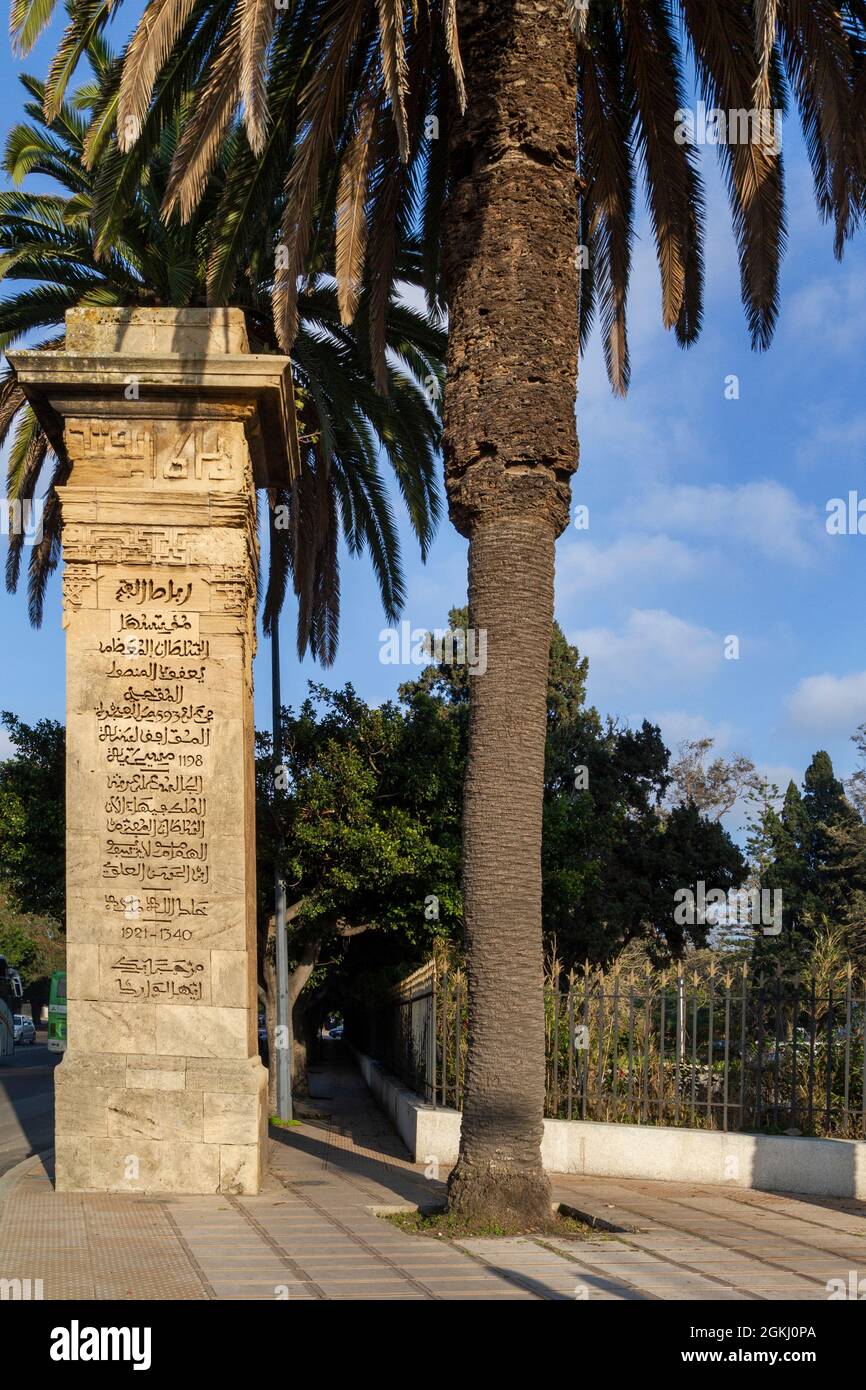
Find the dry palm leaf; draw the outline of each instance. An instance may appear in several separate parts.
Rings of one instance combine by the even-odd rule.
[[[152,94],[154,83],[190,16],[196,0],[150,0],[131,39],[124,61],[120,90],[117,119],[118,144],[122,152],[130,150],[139,137]]]
[[[366,206],[368,179],[372,149],[372,135],[376,109],[373,99],[368,99],[362,105],[355,133],[341,164],[336,214],[335,269],[341,321],[346,327],[353,322],[362,285],[368,226]]]

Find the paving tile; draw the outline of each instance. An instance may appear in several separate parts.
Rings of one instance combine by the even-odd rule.
[[[554,1195],[579,1210],[634,1230],[587,1240],[568,1238],[438,1241],[401,1231],[369,1210],[370,1206],[416,1205],[442,1193],[411,1160],[352,1068],[340,1067],[329,1073],[325,1120],[308,1120],[272,1144],[269,1189],[256,1197],[170,1197],[163,1200],[111,1194],[55,1194],[44,1168],[35,1163],[8,1193],[0,1210],[0,1267],[23,1261],[44,1281],[46,1298],[73,1298],[275,1300],[277,1287],[292,1300],[616,1301],[679,1300],[724,1302],[751,1299],[810,1301],[825,1297],[829,1278],[866,1277],[866,1202],[819,1200],[702,1185],[553,1175]]]

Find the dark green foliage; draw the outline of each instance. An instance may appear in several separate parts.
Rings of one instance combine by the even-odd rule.
[[[13,745],[13,755],[0,763],[0,879],[12,900],[12,905],[21,912],[47,916],[62,924],[65,919],[65,729],[55,720],[41,720],[31,727],[7,711],[0,716]]]
[[[779,936],[756,935],[754,954],[756,968],[765,972],[780,970],[788,977],[807,969],[818,933],[825,929],[843,930],[849,955],[862,955],[862,945],[856,930],[857,908],[866,887],[866,826],[845,794],[843,784],[835,777],[830,756],[822,750],[815,754],[804,776],[802,793],[792,781],[787,788],[780,811],[769,806],[764,810],[755,844],[759,844],[765,865],[761,886],[782,891],[783,928]]]

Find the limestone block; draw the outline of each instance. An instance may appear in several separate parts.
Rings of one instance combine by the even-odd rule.
[[[125,1080],[126,1088],[138,1090],[157,1091],[185,1091],[185,1067],[173,1071],[141,1067],[132,1067],[127,1065]]]
[[[99,949],[96,945],[80,942],[67,945],[67,995],[69,999],[84,1000],[96,1000],[101,999],[99,971]]]
[[[91,1161],[91,1185],[94,1190],[122,1192],[167,1192],[201,1194],[218,1192],[220,1183],[220,1166],[219,1147],[202,1143],[188,1143],[166,1140],[155,1141],[139,1138],[111,1139],[94,1142]]]
[[[245,317],[241,310],[226,308],[216,309],[120,308],[96,306],[69,309],[66,319],[66,348],[69,353],[102,355],[108,353],[141,354],[160,353],[188,356],[206,356],[217,353],[244,353],[249,351]]]
[[[213,1057],[230,1057],[243,1058],[248,1055],[247,1032],[247,1011],[243,1009],[215,1008],[210,1006],[156,1005],[149,1009],[156,1020],[156,1051],[162,1056]]]
[[[245,952],[213,949],[210,956],[211,968],[211,1000],[214,1005],[235,1008],[246,1008],[248,1002],[246,973],[243,967]]]
[[[258,1057],[246,1057],[241,1060],[211,1059],[189,1056],[186,1066],[186,1090],[191,1091],[203,1091],[211,1094],[224,1093],[235,1094],[244,1093],[255,1094],[261,1101],[267,1096],[267,1072]]]
[[[55,1112],[56,1122],[59,1132],[71,1135],[105,1136],[108,1132],[107,1121],[107,1103],[111,1092],[103,1087],[94,1087],[78,1078],[64,1082],[59,1076],[62,1066],[58,1071],[58,1081],[55,1094]]]
[[[123,1085],[127,1059],[122,1056],[108,1053],[82,1053],[74,1049],[67,1049],[62,1060],[54,1072],[55,1095],[65,1086],[100,1087],[107,1089],[115,1089]]]
[[[200,1141],[203,1135],[202,1096],[178,1091],[125,1089],[107,1096],[107,1132],[110,1137],[130,1139]]]
[[[157,1024],[156,1009],[144,1003],[114,1003],[80,1000],[68,1011],[68,1044],[79,1052],[100,1053],[152,1053],[156,1051]]]
[[[55,1148],[55,1185],[57,1191],[86,1191],[91,1189],[91,1139],[64,1132],[61,1130],[56,1137]]]
[[[182,1076],[186,1069],[186,1059],[182,1057],[158,1057],[148,1054],[127,1054],[125,1060],[127,1070],[133,1069],[157,1070],[163,1073],[178,1073]]]
[[[233,1145],[255,1144],[258,1140],[260,1104],[258,1096],[253,1094],[204,1093],[204,1138],[206,1142]]]
[[[164,945],[147,941],[141,946],[133,941],[128,949],[105,945],[97,946],[99,968],[98,979],[98,998],[120,1002],[131,992],[173,1007],[183,1004],[209,1004],[211,999],[211,951]]]
[[[218,1149],[220,1160],[220,1192],[238,1195],[254,1195],[260,1191],[262,1176],[262,1149],[258,1144],[238,1145],[221,1144]]]

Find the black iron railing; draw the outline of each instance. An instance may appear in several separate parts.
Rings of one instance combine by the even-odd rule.
[[[755,978],[744,965],[731,970],[721,961],[702,971],[576,971],[545,991],[546,1039],[545,1114],[557,1118],[866,1139],[866,984],[850,967],[829,981]],[[467,993],[464,971],[431,961],[399,984],[377,1012],[377,1056],[429,1104],[461,1108],[466,1053]]]

